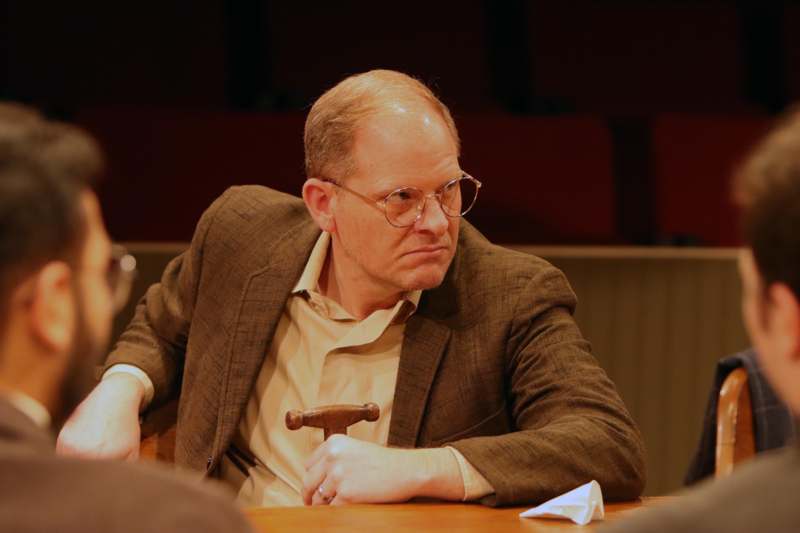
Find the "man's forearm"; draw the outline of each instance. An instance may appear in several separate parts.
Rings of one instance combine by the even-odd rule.
[[[105,381],[115,376],[121,375],[128,376],[134,379],[142,386],[141,395],[139,401],[139,412],[144,411],[148,406],[152,400],[154,393],[154,387],[152,381],[143,370],[133,365],[119,363],[112,366],[103,374],[102,380]],[[124,383],[121,380],[116,383]]]
[[[81,403],[61,430],[57,444],[57,449],[61,454],[100,458],[127,459],[135,459],[138,455],[140,432],[138,413],[144,394],[144,387],[138,379],[130,374],[118,373],[109,376],[98,384],[85,400]]]
[[[453,501],[460,501],[464,499],[465,493],[465,487],[458,461],[452,451],[446,448],[428,448],[411,451],[419,457],[421,467],[418,471],[419,477],[419,486],[416,492],[418,496],[435,498]]]

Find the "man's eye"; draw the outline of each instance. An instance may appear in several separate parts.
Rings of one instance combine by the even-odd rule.
[[[412,191],[396,191],[388,198],[389,202],[394,203],[405,203],[414,201],[417,195]]]

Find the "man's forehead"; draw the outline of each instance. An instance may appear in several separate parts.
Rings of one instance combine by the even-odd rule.
[[[356,139],[364,135],[373,135],[383,133],[388,129],[395,133],[418,133],[423,131],[441,128],[447,129],[445,121],[441,114],[429,106],[416,103],[407,103],[396,101],[383,106],[375,112],[363,118],[356,130]]]

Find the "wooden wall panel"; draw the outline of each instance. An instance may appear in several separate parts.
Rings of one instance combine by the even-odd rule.
[[[592,344],[594,353],[614,381],[642,431],[648,451],[648,495],[664,494],[679,488],[699,438],[704,410],[710,389],[715,365],[718,359],[748,346],[739,311],[740,290],[734,250],[717,251],[669,249],[653,252],[649,249],[573,249],[518,247],[525,251],[543,256],[564,271],[579,299],[576,318],[583,333]]]

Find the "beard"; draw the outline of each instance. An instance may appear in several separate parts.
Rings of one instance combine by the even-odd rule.
[[[53,423],[55,428],[60,428],[74,410],[85,398],[97,383],[96,370],[106,351],[106,343],[95,338],[88,324],[85,306],[79,287],[74,286],[76,320],[74,340],[70,349],[69,360],[59,395],[60,410],[53,414]]]

